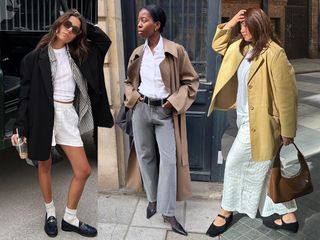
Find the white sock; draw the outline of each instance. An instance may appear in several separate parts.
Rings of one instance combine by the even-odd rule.
[[[67,207],[66,206],[65,213],[63,219],[68,223],[77,227],[79,227],[79,220],[76,215],[77,211],[77,209],[70,209]]]
[[[52,201],[49,203],[45,203],[46,211],[47,215],[47,219],[51,216],[57,217],[56,216],[54,202]]]

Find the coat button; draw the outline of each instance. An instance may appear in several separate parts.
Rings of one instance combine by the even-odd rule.
[[[254,110],[254,107],[252,106],[251,105],[250,110]]]
[[[249,89],[252,89],[252,85],[249,85]]]
[[[257,130],[255,128],[251,128],[251,131],[254,132]]]

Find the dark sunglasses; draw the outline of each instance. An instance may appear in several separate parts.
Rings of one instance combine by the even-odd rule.
[[[81,34],[81,31],[79,27],[72,25],[72,22],[68,20],[67,19],[64,23],[63,21],[63,26],[68,29],[72,28],[72,33],[75,33],[73,34],[77,35]]]

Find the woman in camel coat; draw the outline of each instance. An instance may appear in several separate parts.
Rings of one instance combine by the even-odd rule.
[[[175,201],[185,199],[191,196],[191,192],[186,131],[186,112],[195,99],[199,83],[197,74],[193,68],[186,52],[182,46],[160,36],[166,21],[164,10],[156,5],[149,5],[139,10],[138,23],[138,34],[146,40],[144,44],[134,50],[129,60],[128,69],[128,77],[125,83],[126,106],[133,109],[132,125],[136,152],[143,181],[149,203],[147,209],[147,218],[152,217],[157,211],[161,213],[166,221],[171,224],[173,231],[186,235],[185,231],[175,218]],[[158,166],[156,159],[158,148],[160,158]]]

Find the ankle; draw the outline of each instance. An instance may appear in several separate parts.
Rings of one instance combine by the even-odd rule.
[[[227,218],[233,213],[230,211],[225,210],[222,208],[221,207],[220,214],[220,215],[225,216]]]
[[[76,215],[77,211],[77,209],[70,209],[67,207],[66,206],[65,213],[63,219],[68,223],[77,227],[79,226],[79,220]]]

